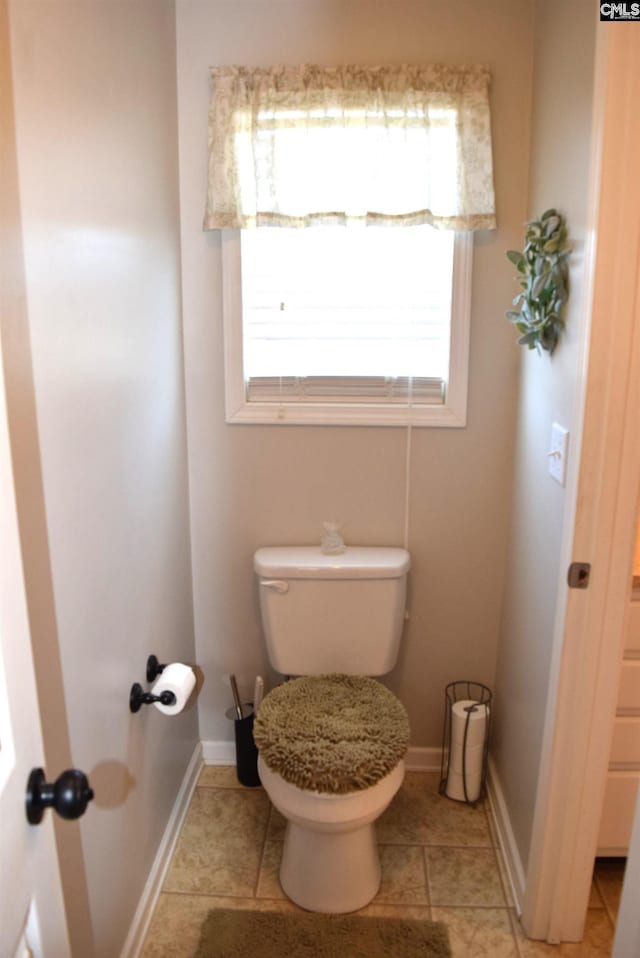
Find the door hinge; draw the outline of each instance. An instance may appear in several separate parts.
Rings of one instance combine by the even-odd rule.
[[[569,566],[567,578],[568,584],[570,588],[579,589],[587,589],[590,583],[591,563],[575,562]]]

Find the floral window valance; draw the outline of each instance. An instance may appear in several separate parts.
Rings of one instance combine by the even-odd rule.
[[[211,104],[209,118],[209,175],[204,229],[233,229],[272,226],[298,227],[360,223],[367,225],[400,225],[429,224],[443,229],[464,230],[492,229],[496,227],[491,145],[488,68],[481,66],[434,65],[374,67],[347,66],[326,68],[314,66],[253,68],[235,66],[211,68]]]

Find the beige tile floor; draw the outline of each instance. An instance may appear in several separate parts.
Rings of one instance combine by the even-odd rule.
[[[622,879],[622,865],[609,860],[596,864],[585,941],[578,945],[551,946],[526,940],[519,927],[487,808],[472,808],[439,796],[437,772],[408,772],[401,790],[376,825],[383,875],[380,889],[374,901],[361,911],[366,914],[432,918],[447,923],[454,958],[543,958],[606,958],[610,953]],[[202,770],[143,948],[142,958],[192,958],[199,939],[200,927],[210,907],[226,907],[263,910],[296,910],[279,887],[278,872],[284,836],[284,821],[261,788],[244,788],[237,783],[234,768],[209,766]]]

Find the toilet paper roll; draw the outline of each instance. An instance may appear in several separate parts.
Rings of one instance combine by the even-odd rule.
[[[165,691],[170,691],[175,695],[176,701],[171,705],[165,705],[159,702],[153,702],[155,708],[167,715],[174,715],[180,713],[184,708],[196,684],[196,678],[192,669],[187,665],[180,663],[172,663],[167,665],[152,687],[151,692],[155,695],[160,695]]]
[[[484,745],[480,745],[468,748],[464,752],[460,743],[453,743],[451,749],[449,765],[455,772],[462,774],[463,770],[463,753],[464,755],[464,768],[468,778],[474,775],[478,775],[482,773],[485,749]]]
[[[445,793],[448,797],[458,801],[466,801],[473,802],[479,799],[482,782],[482,777],[480,773],[466,777],[467,795],[465,799],[464,783],[462,774],[457,772],[450,768],[447,778]]]
[[[452,705],[451,726],[451,744],[448,759],[448,770],[445,794],[449,797],[459,801],[476,801],[479,797],[482,786],[485,751],[485,743],[489,713],[488,705],[472,700],[460,700]],[[466,797],[464,787],[466,781]]]
[[[467,748],[475,747],[484,743],[489,711],[488,705],[479,703],[473,700],[461,700],[454,703],[452,710],[452,742],[464,743],[464,735],[468,720],[468,729],[466,742]],[[467,711],[471,706],[476,706],[472,711]]]

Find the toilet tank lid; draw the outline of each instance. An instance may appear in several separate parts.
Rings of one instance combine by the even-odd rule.
[[[287,546],[285,547],[264,547],[257,550],[254,556],[254,569],[259,576],[273,578],[372,579],[398,578],[406,574],[410,567],[410,555],[405,549],[392,547],[369,547],[349,546],[344,553],[337,555],[327,555],[322,552],[319,546]]]

